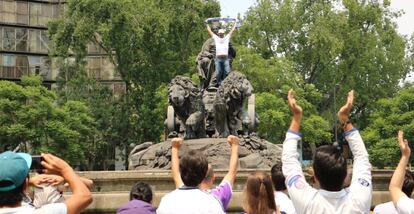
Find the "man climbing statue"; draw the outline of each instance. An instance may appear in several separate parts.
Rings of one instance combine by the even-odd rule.
[[[210,26],[206,23],[207,25],[207,30],[214,40],[216,49],[215,65],[216,73],[216,87],[220,86],[221,83],[230,72],[230,66],[229,55],[228,57],[230,39],[232,35],[236,28],[236,22],[234,22],[234,25],[231,30],[226,36],[225,34],[225,30],[223,29],[219,29],[217,35],[211,30]]]

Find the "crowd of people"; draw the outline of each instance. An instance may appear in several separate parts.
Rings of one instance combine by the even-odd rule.
[[[371,208],[372,188],[371,166],[365,146],[358,130],[354,128],[348,117],[354,101],[354,91],[349,91],[346,104],[338,111],[338,117],[354,159],[351,178],[347,166],[347,161],[335,145],[326,145],[317,148],[313,159],[314,185],[310,185],[305,178],[298,156],[297,145],[302,136],[300,129],[303,110],[296,102],[293,90],[288,92],[288,103],[293,115],[283,146],[281,162],[273,166],[270,172],[257,171],[249,175],[245,184],[241,206],[246,214],[338,213],[369,213]],[[79,177],[65,161],[51,154],[42,154],[43,174],[28,178],[33,158],[27,154],[8,151],[0,154],[0,214],[20,214],[33,213],[52,214],[81,213],[92,201],[92,195],[90,191],[93,181]],[[148,184],[139,182],[133,186],[130,192],[130,201],[117,210],[117,214],[146,214],[225,213],[231,199],[238,166],[239,137],[230,135],[227,139],[230,149],[229,170],[217,187],[213,186],[216,176],[205,155],[195,150],[191,150],[179,157],[179,151],[185,140],[178,138],[171,139],[171,160],[172,176],[177,189],[163,196],[157,210],[153,205],[153,192]],[[403,137],[403,131],[398,132],[398,142],[401,152],[401,159],[392,177],[389,187],[389,191],[392,201],[376,206],[373,212],[380,214],[401,213],[414,214],[414,200],[410,198],[414,185],[414,174],[406,169],[411,153],[407,140]],[[68,187],[73,192],[69,198],[64,199],[61,194]]]

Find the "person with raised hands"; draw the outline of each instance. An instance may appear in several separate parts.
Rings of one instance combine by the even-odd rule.
[[[162,198],[157,210],[157,214],[220,214],[224,213],[223,209],[219,201],[213,195],[208,193],[200,188],[200,185],[206,176],[208,169],[208,163],[207,158],[204,154],[197,150],[191,150],[182,156],[178,162],[178,148],[182,145],[183,140],[179,138],[174,138],[172,141],[172,172],[175,183],[179,188],[167,194]]]
[[[92,201],[92,197],[90,191],[73,170],[64,160],[50,154],[46,154],[42,155],[44,160],[41,164],[45,168],[44,172],[48,174],[54,174],[61,175],[69,184],[72,190],[73,195],[62,203],[49,204],[36,209],[35,207],[24,204],[22,202],[24,195],[27,190],[29,183],[28,175],[32,160],[30,154],[18,153],[8,151],[0,154],[0,214],[28,214],[32,213],[47,214],[74,214],[79,213],[89,205]]]
[[[217,35],[211,30],[210,25],[208,25],[206,20],[207,30],[210,35],[214,40],[216,49],[215,65],[216,73],[216,87],[219,87],[221,83],[227,76],[230,72],[230,68],[229,49],[230,40],[232,36],[236,29],[237,23],[236,25],[237,21],[236,19],[232,28],[228,34],[225,34],[225,29],[219,29],[217,33]]]
[[[235,136],[231,135],[227,137],[227,141],[230,147],[230,155],[229,168],[228,172],[224,177],[220,184],[214,188],[212,187],[216,177],[213,169],[210,163],[208,167],[207,173],[205,177],[202,181],[200,185],[200,189],[212,194],[220,203],[224,212],[227,208],[229,203],[232,196],[232,189],[235,179],[237,173],[238,163],[238,156],[239,138]],[[179,151],[183,142],[183,138],[175,138],[171,140],[172,150],[172,156],[171,158],[173,179],[177,188],[181,188],[184,184],[181,178],[179,162]]]
[[[392,176],[389,186],[389,190],[391,197],[393,203],[399,214],[414,214],[414,200],[410,198],[405,194],[402,190],[404,179],[406,172],[406,167],[408,163],[411,154],[411,150],[406,139],[404,139],[403,132],[401,129],[398,133],[398,141],[401,152],[401,158],[397,167]]]
[[[328,213],[332,214],[349,213],[368,213],[370,210],[372,194],[372,188],[371,165],[369,162],[367,151],[358,130],[354,128],[352,124],[349,120],[349,114],[352,108],[354,99],[354,91],[348,92],[347,102],[341,108],[338,113],[338,118],[342,126],[346,140],[349,142],[350,148],[354,156],[353,175],[350,188],[342,188],[347,174],[347,161],[341,154],[338,148],[332,145],[326,145],[317,148],[313,160],[313,168],[315,181],[321,189],[316,189],[309,185],[306,180],[300,163],[298,159],[299,155],[297,148],[298,141],[302,139],[302,134],[299,132],[303,111],[296,101],[292,88],[288,93],[288,104],[293,114],[292,120],[283,145],[282,158],[282,169],[283,173],[286,178],[286,184],[288,191],[297,213]]]

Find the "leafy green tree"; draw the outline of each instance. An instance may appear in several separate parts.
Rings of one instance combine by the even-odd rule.
[[[395,166],[398,162],[400,158],[400,153],[397,141],[397,131],[401,129],[405,132],[404,136],[410,142],[411,148],[414,144],[414,85],[411,84],[406,86],[400,90],[396,96],[392,98],[387,98],[381,99],[374,104],[376,108],[369,119],[369,125],[363,132],[364,139],[368,146],[371,161],[374,166],[382,167],[387,166]]]
[[[95,131],[95,121],[85,103],[73,101],[67,102],[60,106],[56,105],[56,94],[41,85],[41,79],[38,77],[23,77],[20,85],[7,81],[0,81],[0,139],[3,149],[7,149],[11,150],[19,146],[21,151],[26,151],[34,154],[42,152],[50,152],[58,154],[68,160],[73,164],[78,164],[85,163],[85,159],[91,151],[91,147]]]
[[[254,88],[256,95],[256,110],[259,116],[260,123],[258,129],[260,136],[274,143],[282,143],[290,123],[291,115],[286,101],[287,91],[293,87],[298,95],[298,101],[305,111],[303,126],[303,131],[305,135],[304,141],[314,144],[318,144],[330,142],[331,137],[329,123],[317,114],[316,104],[321,101],[322,95],[315,88],[312,84],[305,83],[299,75],[294,70],[292,63],[283,58],[275,58],[265,59],[250,48],[238,46],[238,57],[234,62],[234,69],[243,71],[251,82]]]
[[[87,157],[88,161],[85,167],[91,170],[107,170],[112,169],[113,163],[110,161],[113,160],[115,147],[122,142],[129,136],[124,133],[119,133],[118,127],[122,126],[123,120],[119,120],[114,116],[119,116],[118,112],[122,112],[122,108],[123,102],[117,99],[115,99],[111,89],[106,86],[87,76],[85,68],[83,65],[70,64],[61,61],[57,61],[58,65],[60,65],[60,71],[57,80],[57,87],[58,103],[61,104],[71,101],[77,101],[85,103],[89,108],[93,117],[96,122],[95,126],[96,130],[93,137],[93,148],[89,149],[90,153]],[[101,157],[107,157],[105,161],[100,161]]]
[[[389,1],[380,2],[375,0],[362,1],[352,0],[337,1],[333,0],[319,0],[313,1],[301,0],[297,1],[291,0],[261,0],[246,13],[237,42],[258,52],[264,59],[279,58],[286,59],[300,75],[305,82],[314,85],[317,91],[324,95],[322,100],[318,104],[318,111],[324,115],[335,111],[334,104],[351,89],[361,92],[355,106],[354,118],[358,121],[361,128],[365,127],[367,117],[374,107],[372,101],[392,96],[397,92],[399,81],[407,75],[412,65],[411,54],[408,44],[407,39],[398,34],[394,20],[401,13],[392,11],[389,6]],[[337,98],[334,102],[334,93]]]
[[[123,131],[125,138],[121,144],[126,145],[140,141],[158,141],[161,134],[163,120],[158,120],[154,123],[155,118],[159,118],[156,111],[151,111],[156,107],[157,101],[151,98],[160,85],[169,81],[175,74],[185,73],[195,64],[191,56],[196,54],[207,36],[203,24],[205,18],[219,15],[219,5],[217,1],[187,0],[164,1],[142,0],[124,0],[120,1],[104,0],[73,0],[68,2],[64,19],[51,23],[49,30],[54,46],[53,55],[64,59],[74,54],[76,64],[81,66],[87,53],[86,46],[91,42],[99,46],[105,51],[126,85],[126,93],[123,98],[123,126],[116,129]],[[138,134],[133,132],[139,130]]]

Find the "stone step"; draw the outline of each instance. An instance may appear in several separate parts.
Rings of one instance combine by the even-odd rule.
[[[94,180],[93,192],[110,192],[129,191],[136,182],[141,181],[150,184],[154,191],[170,191],[175,188],[170,171],[171,170],[142,170],[138,171],[98,171],[78,172],[79,175]],[[388,189],[389,182],[393,172],[392,170],[372,170],[373,180],[373,189],[380,191],[387,191]],[[243,190],[248,175],[257,170],[249,170],[245,169],[238,171],[233,190],[238,191]],[[216,185],[221,181],[227,172],[226,170],[215,170],[216,180]],[[305,175],[310,182],[310,174],[308,171]],[[263,169],[261,170],[269,172],[269,169]]]

